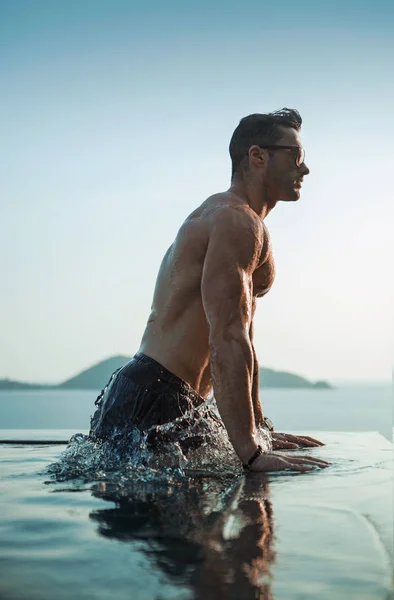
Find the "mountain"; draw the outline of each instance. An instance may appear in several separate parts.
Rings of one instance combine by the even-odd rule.
[[[128,362],[130,357],[119,355],[102,361],[92,366],[71,378],[57,385],[31,384],[24,382],[19,382],[6,379],[0,380],[0,390],[55,389],[85,389],[100,390],[105,386],[114,371]],[[331,389],[332,387],[328,382],[320,381],[314,383],[300,376],[288,372],[278,371],[262,367],[260,370],[260,386],[268,388],[304,388]]]
[[[38,389],[36,390],[49,389],[53,389],[58,387],[57,385],[35,384],[7,379],[0,379],[0,390],[31,390]]]
[[[130,357],[118,355],[102,361],[85,370],[73,377],[61,383],[58,387],[62,389],[92,389],[94,390],[101,389],[105,386],[113,372],[125,364],[130,360]]]
[[[332,385],[325,381],[310,382],[310,381],[298,375],[291,373],[282,371],[278,371],[262,367],[260,369],[260,386],[267,388],[304,388],[327,389],[332,389]]]

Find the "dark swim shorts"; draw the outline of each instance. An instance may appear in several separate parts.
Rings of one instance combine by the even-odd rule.
[[[148,445],[160,442],[179,442],[184,451],[197,447],[206,439],[207,432],[204,426],[207,420],[214,421],[218,427],[224,428],[222,421],[212,408],[212,404],[200,396],[184,381],[171,373],[155,360],[141,353],[137,353],[127,364],[113,373],[108,383],[95,402],[97,408],[91,420],[90,438],[106,440],[121,432],[126,434],[136,428],[147,434],[146,441]],[[159,427],[171,423],[170,427]]]

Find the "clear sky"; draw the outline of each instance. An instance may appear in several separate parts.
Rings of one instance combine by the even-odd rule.
[[[182,220],[209,195],[228,188],[230,181],[229,139],[240,118],[253,112],[268,112],[285,106],[299,109],[303,119],[302,137],[311,174],[306,178],[299,203],[280,203],[267,219],[277,266],[277,279],[271,292],[257,303],[256,348],[261,365],[291,371],[313,379],[390,380],[391,368],[393,279],[390,253],[394,212],[390,179],[393,168],[393,4],[385,1],[268,1],[149,2],[81,0],[0,0],[0,172],[1,293],[0,298],[0,376],[30,381],[58,382],[113,354],[131,355],[137,350],[150,307],[155,278],[162,255],[172,241]]]

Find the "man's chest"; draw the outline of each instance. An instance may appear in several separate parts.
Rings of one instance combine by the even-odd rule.
[[[253,274],[253,296],[260,297],[264,296],[271,288],[273,284],[275,277],[275,266],[272,254],[269,259],[257,269],[255,271]]]
[[[275,265],[269,236],[267,231],[265,229],[265,238],[260,258],[260,264],[253,274],[253,295],[256,297],[264,296],[272,287],[275,277]]]

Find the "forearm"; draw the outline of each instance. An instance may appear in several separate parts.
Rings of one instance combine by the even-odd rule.
[[[228,333],[225,340],[223,335],[210,337],[211,369],[215,396],[218,408],[232,444],[241,461],[246,462],[258,447],[254,437],[255,433],[255,421],[252,397],[253,351],[250,341],[247,336],[240,334],[229,336]]]
[[[260,400],[259,389],[259,366],[255,350],[252,343],[253,361],[252,389],[252,403],[253,407],[255,424],[257,428],[263,425],[264,416]]]

